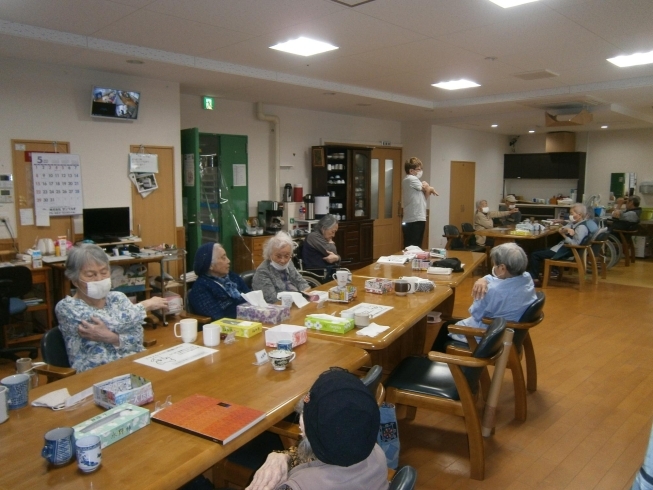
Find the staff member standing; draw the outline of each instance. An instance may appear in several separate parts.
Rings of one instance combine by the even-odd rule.
[[[413,157],[405,162],[405,173],[407,174],[402,183],[403,219],[402,225],[404,240],[403,246],[405,248],[411,245],[417,246],[421,246],[426,222],[426,216],[427,198],[432,194],[438,196],[439,194],[426,182],[421,180],[423,173],[423,164],[418,158]]]

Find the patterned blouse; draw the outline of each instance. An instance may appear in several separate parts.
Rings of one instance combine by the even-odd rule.
[[[82,300],[67,296],[56,305],[55,311],[65,342],[69,360],[71,365],[78,373],[143,350],[143,332],[142,323],[146,315],[144,306],[132,304],[122,292],[109,292],[104,308],[99,309],[89,305]],[[79,335],[78,328],[82,320],[90,321],[93,316],[102,320],[111,331],[119,335],[121,345],[115,346],[111,344],[84,339]]]

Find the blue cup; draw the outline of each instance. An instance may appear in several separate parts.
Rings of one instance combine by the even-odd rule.
[[[28,396],[30,377],[25,374],[16,374],[3,378],[0,383],[8,388],[8,394],[7,398],[8,406],[10,410],[22,408],[28,405]]]
[[[75,445],[74,430],[71,428],[64,427],[55,429],[48,431],[45,435],[45,444],[42,450],[42,456],[52,464],[57,466],[68,463],[73,457],[75,453]]]
[[[277,342],[277,349],[282,350],[284,350],[292,352],[293,350],[293,342],[290,340],[281,340]]]

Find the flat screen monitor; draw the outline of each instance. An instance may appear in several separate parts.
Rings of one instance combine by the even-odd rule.
[[[126,120],[136,120],[138,116],[140,97],[140,93],[132,91],[124,91],[112,88],[96,87],[93,88],[91,111],[91,116],[100,117],[114,118]]]
[[[125,237],[130,236],[130,207],[115,207],[113,208],[99,208],[83,209],[83,231],[84,239],[88,239],[98,243],[103,243],[116,242]]]

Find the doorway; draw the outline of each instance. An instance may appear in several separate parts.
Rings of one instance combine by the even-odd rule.
[[[402,249],[401,222],[401,190],[402,168],[402,150],[398,148],[373,148],[371,155],[371,216],[374,220],[374,231],[373,258],[390,255]]]
[[[455,225],[460,231],[462,222],[473,223],[475,208],[474,202],[475,190],[475,162],[456,161],[452,161],[450,169],[450,191],[449,214],[449,224]]]

